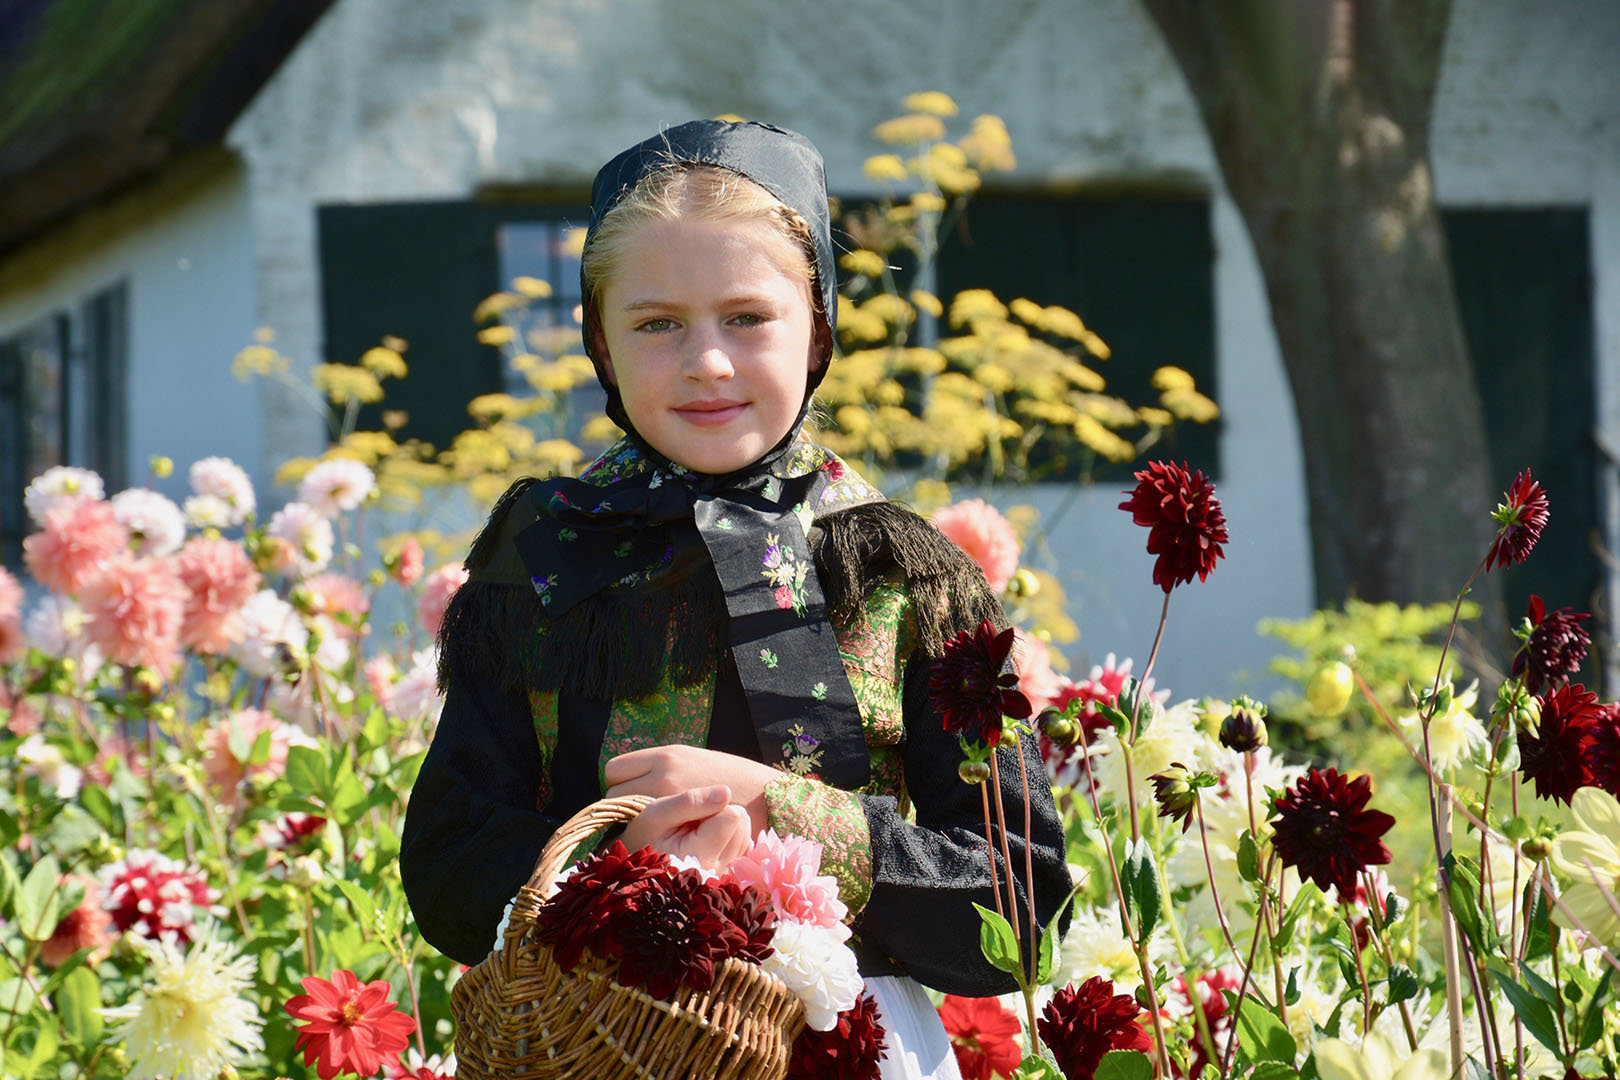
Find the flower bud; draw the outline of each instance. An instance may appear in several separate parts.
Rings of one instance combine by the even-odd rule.
[[[1021,567],[1013,575],[1009,582],[1009,591],[1013,596],[1029,599],[1037,595],[1040,590],[1040,583],[1038,578],[1032,571]]]
[[[1004,726],[1001,731],[997,740],[998,747],[1002,749],[1017,750],[1019,743],[1019,736],[1017,730],[1009,726]]]
[[[1306,697],[1313,711],[1320,716],[1336,716],[1344,712],[1350,701],[1354,684],[1353,673],[1347,664],[1337,661],[1321,667],[1311,678],[1306,689]]]
[[[1179,762],[1171,765],[1163,772],[1150,777],[1160,816],[1181,823],[1183,832],[1188,828],[1199,798],[1187,768]]]
[[[174,467],[173,459],[166,456],[152,456],[149,461],[149,468],[152,475],[158,479],[164,479],[172,475]]]
[[[388,578],[383,571],[379,569],[373,569],[368,575],[367,582],[374,588],[381,587]]]
[[[1223,747],[1241,753],[1252,753],[1268,743],[1268,730],[1264,718],[1265,708],[1245,698],[1240,698],[1233,706],[1231,713],[1222,721],[1218,738]]]
[[[1076,723],[1065,715],[1063,711],[1054,707],[1049,707],[1041,712],[1039,719],[1041,732],[1057,746],[1067,748],[1073,746],[1077,740],[1078,730]]]
[[[1521,851],[1526,857],[1538,862],[1545,860],[1551,854],[1551,841],[1541,838],[1526,840],[1521,846]]]
[[[971,785],[976,785],[984,783],[990,778],[991,770],[989,762],[969,759],[961,762],[958,770],[960,779],[965,783]]]
[[[289,884],[300,889],[311,889],[323,880],[324,870],[321,861],[311,855],[297,856],[291,861],[287,878]]]

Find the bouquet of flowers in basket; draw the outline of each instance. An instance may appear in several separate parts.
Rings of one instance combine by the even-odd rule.
[[[782,981],[805,1006],[806,1028],[794,1043],[787,1076],[875,1076],[885,1046],[872,997],[864,995],[835,878],[819,874],[821,844],[767,830],[723,874],[704,869],[690,859],[674,859],[649,847],[631,853],[619,840],[568,870],[535,919],[537,940],[551,947],[553,960],[565,972],[572,972],[588,954],[617,961],[614,981],[625,987],[642,987],[655,998],[670,999],[683,990],[702,992],[713,986],[722,963],[733,958],[759,966]]]

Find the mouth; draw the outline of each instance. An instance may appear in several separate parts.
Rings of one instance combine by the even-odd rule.
[[[686,403],[673,409],[686,422],[702,427],[719,426],[724,425],[747,409],[747,403],[726,399],[708,399]]]

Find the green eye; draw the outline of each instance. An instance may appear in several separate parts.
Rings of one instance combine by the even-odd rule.
[[[653,332],[661,332],[669,329],[673,327],[673,320],[665,318],[657,318],[646,321],[638,327],[639,330]]]

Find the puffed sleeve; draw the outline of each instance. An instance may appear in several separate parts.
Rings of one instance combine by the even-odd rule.
[[[451,674],[441,719],[411,795],[402,839],[401,868],[405,890],[422,936],[439,951],[464,964],[477,964],[489,953],[505,906],[529,877],[543,847],[560,822],[535,811],[542,763],[525,694],[500,692],[485,682]]]
[[[981,997],[1016,990],[1012,977],[989,966],[979,949],[980,920],[973,903],[995,910],[988,859],[995,858],[997,879],[1005,890],[1008,874],[999,853],[1000,831],[993,831],[997,849],[993,856],[987,850],[980,788],[963,782],[956,771],[962,755],[955,736],[945,732],[928,694],[929,661],[920,655],[907,665],[904,692],[905,735],[901,749],[906,789],[915,811],[915,822],[906,820],[893,796],[849,793],[805,777],[783,776],[766,789],[771,823],[778,831],[816,837],[824,842],[824,870],[839,878],[842,895],[851,908],[853,930],[866,948],[881,951],[922,984],[946,993]],[[1044,926],[1071,890],[1062,829],[1034,737],[1020,741],[1029,788],[1030,835],[1027,845],[1032,862],[1037,922]],[[996,753],[1021,923],[1027,929],[1028,901],[1025,879],[1024,798],[1017,753],[1001,749]]]

